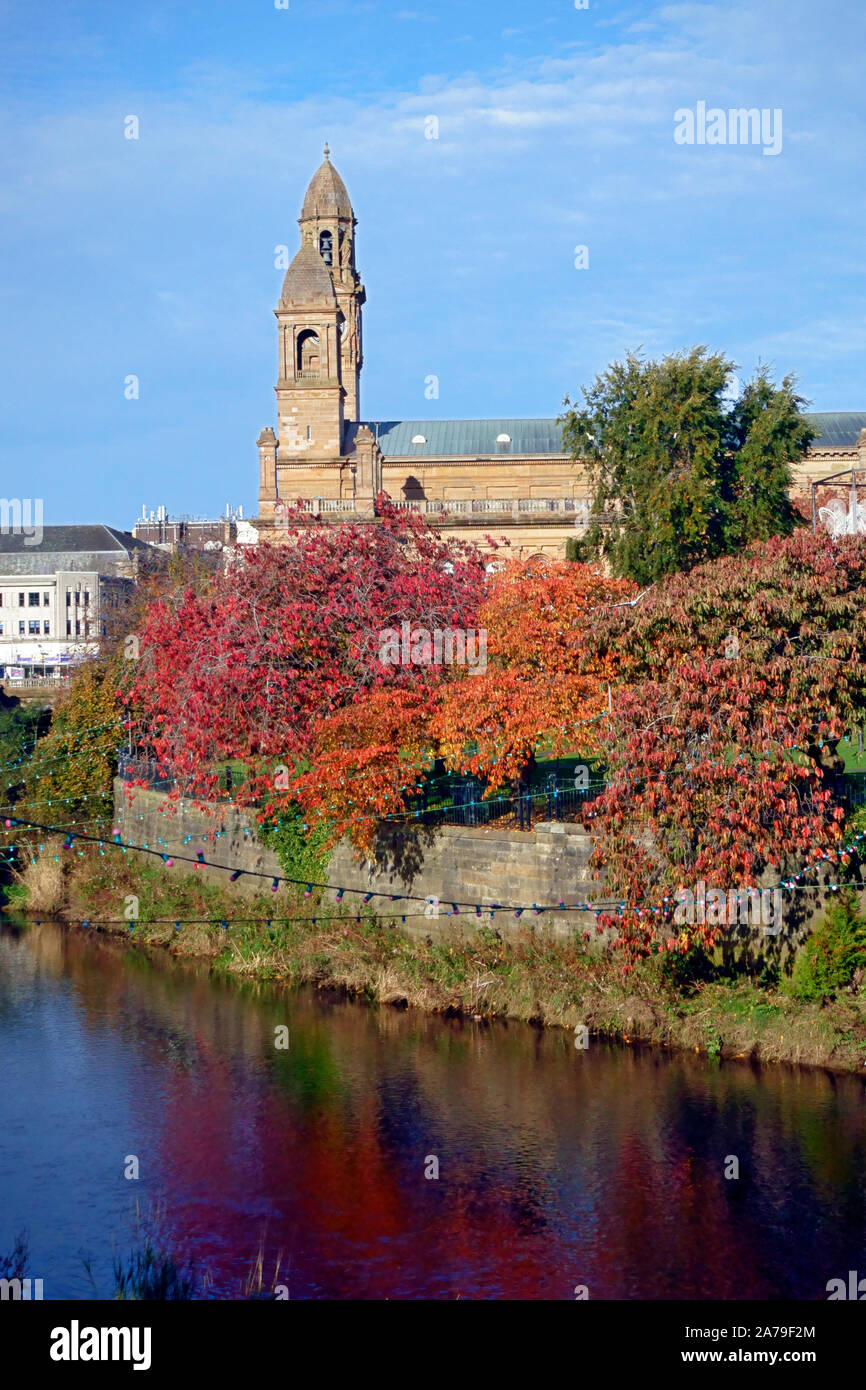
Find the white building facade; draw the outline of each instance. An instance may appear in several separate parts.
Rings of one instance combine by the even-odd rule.
[[[39,545],[25,545],[22,534],[0,534],[0,680],[10,686],[25,679],[62,677],[87,656],[95,654],[100,639],[106,635],[112,610],[125,602],[131,590],[142,554],[152,549],[129,534],[102,525],[45,527]]]

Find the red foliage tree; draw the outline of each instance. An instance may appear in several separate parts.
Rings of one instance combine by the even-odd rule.
[[[429,765],[433,748],[428,727],[436,699],[435,672],[432,679],[403,689],[376,689],[365,692],[354,705],[322,719],[314,726],[309,768],[300,774],[291,788],[311,826],[324,820],[329,826],[328,843],[334,843],[346,832],[358,847],[370,851],[379,818],[403,811]]]
[[[178,603],[158,602],[150,610],[140,635],[141,657],[130,700],[141,738],[193,795],[205,796],[216,786],[220,760],[241,760],[251,774],[242,794],[249,799],[274,788],[274,769],[283,764],[289,771],[309,754],[313,723],[352,704],[363,691],[386,687],[396,690],[430,680],[430,668],[382,660],[382,633],[406,621],[432,628],[473,624],[484,579],[484,561],[472,545],[442,540],[415,514],[398,511],[383,501],[378,523],[336,526],[298,521],[281,544],[263,544],[240,551],[234,564],[203,592],[187,591]]]
[[[772,870],[778,879],[798,863],[839,846],[843,813],[839,800],[839,741],[862,716],[866,694],[866,540],[852,537],[835,544],[827,537],[800,531],[663,581],[633,609],[617,610],[604,617],[597,630],[598,651],[616,654],[620,672],[607,744],[608,788],[591,806],[591,823],[598,839],[594,863],[604,869],[609,890],[628,904],[622,915],[602,918],[602,925],[616,925],[627,957],[716,941],[721,928],[713,923],[674,924],[674,897],[702,881],[725,892],[760,885],[761,876]]]
[[[551,754],[579,752],[586,756],[599,749],[600,719],[606,700],[606,685],[616,667],[612,654],[596,652],[592,627],[602,611],[629,599],[636,589],[629,581],[606,578],[595,565],[531,561],[510,564],[490,579],[478,621],[487,633],[488,663],[484,673],[460,672],[460,677],[442,688],[430,729],[449,768],[481,776],[492,791],[517,778],[541,748]]]

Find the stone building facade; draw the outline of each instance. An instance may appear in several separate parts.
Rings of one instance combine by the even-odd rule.
[[[300,218],[301,244],[285,275],[276,315],[278,332],[277,431],[268,425],[259,436],[259,512],[254,534],[278,540],[289,508],[298,505],[331,521],[373,519],[375,495],[385,490],[394,502],[418,510],[439,530],[484,544],[484,536],[507,537],[514,557],[542,554],[564,557],[567,539],[582,535],[588,512],[588,480],[584,466],[564,452],[556,419],[512,419],[367,421],[361,417],[362,310],[366,295],[356,264],[356,221],[348,193],[325,148],[324,159],[307,189]],[[810,482],[855,466],[866,468],[866,412],[817,414],[811,418],[818,438],[795,470],[794,491],[808,495]]]

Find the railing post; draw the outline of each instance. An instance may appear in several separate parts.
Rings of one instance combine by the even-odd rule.
[[[547,780],[547,817],[550,822],[556,819],[556,807],[557,785],[555,773],[549,773]]]

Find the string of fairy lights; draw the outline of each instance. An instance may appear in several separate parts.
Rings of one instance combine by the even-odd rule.
[[[91,734],[97,734],[126,725],[126,720],[119,719],[96,726],[91,726],[86,728],[71,730],[65,736],[69,741],[79,739]],[[27,755],[6,763],[0,763],[0,772],[31,762],[34,753],[39,746],[41,740],[35,740],[32,747],[24,751]],[[68,758],[73,750],[67,749],[54,757],[44,760],[44,765]]]
[[[310,899],[315,892],[332,892],[340,906],[346,894],[360,896],[365,907],[375,899],[407,904],[423,902],[427,910],[422,913],[406,913],[392,907],[388,915],[400,916],[403,923],[416,917],[438,916],[440,907],[446,909],[445,915],[460,915],[461,911],[471,913],[477,918],[494,920],[496,913],[512,913],[519,920],[525,913],[535,918],[545,914],[567,912],[592,913],[598,920],[602,915],[622,918],[627,913],[634,913],[637,917],[670,916],[677,899],[675,894],[665,894],[657,904],[630,904],[622,899],[608,898],[567,903],[561,900],[554,904],[510,904],[455,901],[446,905],[427,895],[386,892],[305,880],[218,863],[206,858],[203,851],[196,851],[193,857],[171,851],[167,840],[157,837],[156,846],[123,840],[120,830],[114,824],[110,836],[89,833],[93,828],[111,823],[107,817],[76,820],[60,825],[28,820],[9,814],[4,822],[7,829],[19,828],[40,831],[46,836],[64,835],[64,849],[71,852],[78,842],[97,845],[102,856],[110,849],[156,856],[169,868],[177,862],[226,871],[232,884],[242,877],[269,880],[271,891],[277,893],[283,884],[304,888],[304,899]],[[803,879],[837,861],[839,865],[860,854],[859,845],[866,836],[864,832],[850,836],[850,842],[841,848],[822,851],[813,862],[805,864],[797,874],[782,879],[769,890],[749,887],[740,890],[750,894],[777,889],[792,892],[811,886]],[[324,923],[347,920],[343,913],[337,916],[320,914],[278,918],[184,919],[151,919],[152,923],[173,921],[176,929],[192,924],[218,924],[227,931],[229,923],[265,922],[270,929],[274,921]],[[91,800],[105,801],[109,793],[82,793],[72,797],[56,797],[27,803],[28,810],[40,805],[51,807]],[[67,749],[40,766],[67,760],[73,755],[84,760],[105,759],[105,752]],[[116,728],[126,721],[119,720],[74,732],[70,737],[78,738]],[[512,798],[482,798],[477,801],[466,801],[456,808],[463,811]],[[12,864],[18,847],[12,843],[0,847],[1,863]],[[561,791],[524,793],[531,800],[560,797]],[[428,812],[424,809],[392,813],[382,818],[389,819],[409,815],[420,817]],[[81,919],[81,925],[115,925],[114,919]],[[200,837],[203,843],[218,840],[227,831],[215,830]],[[17,767],[31,760],[27,757],[0,766],[0,770]],[[351,820],[370,818],[360,816],[330,820],[331,824],[347,825]],[[834,892],[848,884],[830,882],[827,886]],[[593,782],[581,791],[604,787],[604,782]],[[183,844],[190,844],[196,836],[188,834],[183,837]],[[428,808],[432,813],[451,808],[439,806]],[[136,924],[123,920],[123,924],[132,930]],[[246,838],[253,832],[247,827],[242,827]],[[320,824],[328,823],[319,810]],[[400,791],[411,790],[407,784]]]
[[[386,909],[386,915],[400,916],[403,923],[411,918],[437,916],[441,907],[446,906],[446,915],[460,916],[461,911],[471,911],[477,919],[495,919],[495,913],[512,913],[517,920],[528,913],[533,917],[564,912],[577,912],[622,919],[630,911],[639,918],[670,917],[678,900],[676,894],[664,894],[658,904],[629,904],[625,899],[609,898],[593,902],[585,899],[570,904],[561,899],[555,904],[522,904],[482,903],[459,900],[444,904],[433,896],[365,889],[350,885],[337,885],[218,863],[206,858],[203,851],[196,851],[194,857],[164,851],[123,840],[120,829],[115,826],[110,838],[70,831],[65,832],[64,849],[72,852],[77,842],[96,844],[102,854],[111,849],[157,856],[169,869],[177,862],[221,870],[229,874],[229,882],[234,883],[243,877],[270,881],[271,891],[275,893],[285,884],[303,888],[303,897],[310,900],[315,892],[333,892],[337,906],[341,904],[347,894],[360,897],[364,907],[377,898],[390,903],[424,903],[427,911],[416,914],[403,913],[399,908]],[[811,887],[804,879],[836,862],[840,866],[860,854],[859,845],[866,836],[865,831],[856,834],[841,848],[822,851],[815,860],[770,887],[745,886],[740,890],[750,895],[780,890],[792,892]],[[39,830],[48,835],[64,833],[63,828],[8,816],[4,822],[7,829],[23,828]],[[280,917],[279,921],[320,923],[345,920],[344,916],[309,915]],[[220,920],[219,919],[153,919],[158,922],[175,921],[176,926]],[[229,921],[266,921],[271,924],[274,919],[222,919],[221,924],[227,926]],[[827,885],[833,893],[848,884],[830,881]],[[82,925],[100,925],[91,919],[82,919]],[[6,848],[15,851],[15,843]]]

